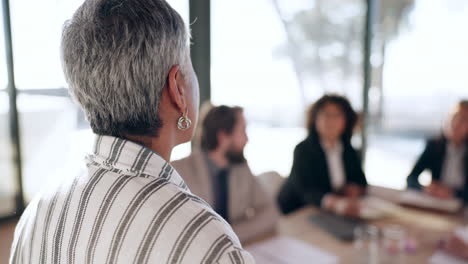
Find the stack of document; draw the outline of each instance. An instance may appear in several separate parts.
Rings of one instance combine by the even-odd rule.
[[[440,211],[453,213],[459,211],[463,203],[457,199],[441,199],[433,197],[423,192],[419,191],[410,190],[406,190],[401,193],[400,198],[400,203],[402,204],[414,206],[428,209],[432,209]]]
[[[246,248],[254,257],[257,264],[306,264],[310,263],[333,264],[338,263],[338,257],[335,256],[327,252],[290,237],[280,236],[267,241],[258,243]]]

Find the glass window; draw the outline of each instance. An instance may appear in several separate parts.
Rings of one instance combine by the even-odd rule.
[[[82,4],[83,0],[55,1],[57,0],[42,0],[40,1],[11,1],[12,29],[14,48],[15,70],[16,85],[18,89],[42,89],[67,87],[63,74],[61,66],[60,53],[60,47],[62,28],[65,21],[71,17],[78,7]],[[168,2],[179,11],[186,21],[188,21],[188,0],[172,0]]]
[[[0,76],[0,150],[0,210],[0,218],[12,215],[16,211],[15,198],[17,191],[17,187],[15,179],[15,173],[13,165],[11,140],[9,128],[10,128],[9,115],[9,98],[8,93],[3,90],[7,85],[7,77],[6,66],[4,33],[3,20],[3,14],[2,5],[0,5],[0,63],[1,67]]]
[[[84,0],[59,1],[51,0],[44,0],[42,1],[11,1],[11,10],[12,28],[14,51],[16,84],[18,89],[40,89],[66,87],[66,85],[61,67],[60,56],[60,42],[62,27],[65,21],[70,18],[73,13]]]
[[[23,170],[23,181],[25,197],[27,201],[31,200],[36,192],[43,188],[45,183],[49,184],[65,176],[75,176],[78,171],[79,167],[75,167],[83,164],[84,158],[83,154],[87,151],[86,147],[91,147],[90,141],[80,141],[77,118],[78,118],[78,111],[76,107],[69,98],[37,95],[26,95],[22,94],[18,96],[18,108],[20,115],[21,138]],[[79,158],[75,155],[81,155]]]
[[[254,173],[275,170],[285,176],[289,175],[292,163],[294,146],[305,138],[304,117],[306,108],[325,92],[341,93],[348,96],[357,110],[361,110],[362,84],[362,44],[364,23],[365,3],[359,0],[320,0],[314,1],[260,0],[252,1],[246,0],[228,1],[214,0],[212,4],[212,98],[213,104],[243,105],[249,123],[248,132],[250,140],[245,154]]]
[[[370,92],[370,104],[371,126],[366,165],[367,178],[371,184],[379,185],[401,189],[406,187],[406,178],[424,147],[424,141],[429,138],[440,135],[443,124],[456,102],[463,98],[468,98],[468,76],[466,72],[468,65],[468,36],[464,33],[468,24],[468,2],[461,0],[430,0],[402,1],[386,0],[382,2],[382,15],[374,43],[373,66],[374,82]],[[429,184],[430,176],[426,174],[419,178],[422,183]]]
[[[7,83],[7,78],[5,50],[4,28],[3,19],[3,7],[4,6],[0,5],[0,63],[1,67],[0,74],[0,90],[6,89]]]
[[[168,0],[165,2],[168,2],[182,17],[187,24],[188,26],[189,20],[189,0]]]
[[[12,157],[12,148],[9,127],[9,101],[8,94],[4,92],[0,92],[0,167],[0,214],[0,218],[6,216],[12,215],[16,207],[15,202],[15,198],[17,191],[17,187],[15,179],[15,174]]]

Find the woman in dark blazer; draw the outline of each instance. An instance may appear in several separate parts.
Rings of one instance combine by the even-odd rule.
[[[361,162],[358,154],[351,144],[351,139],[357,119],[357,115],[346,98],[335,95],[325,95],[310,108],[307,118],[308,137],[297,145],[294,152],[294,160],[290,175],[278,194],[278,202],[282,212],[286,214],[308,205],[314,205],[341,214],[353,216],[359,216],[359,205],[356,198],[365,193],[367,182],[361,167]]]
[[[432,139],[427,142],[424,150],[407,179],[408,188],[418,189],[422,189],[431,195],[440,198],[449,198],[456,197],[468,202],[468,101],[462,101],[457,106],[442,136]],[[430,170],[432,180],[430,186],[424,187],[419,183],[419,176],[426,169]]]

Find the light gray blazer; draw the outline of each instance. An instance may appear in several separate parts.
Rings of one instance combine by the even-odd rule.
[[[234,230],[243,244],[261,235],[270,232],[274,230],[279,217],[279,213],[273,199],[262,187],[251,171],[247,163],[236,165],[230,168],[228,185],[229,191],[229,219]],[[173,166],[182,177],[192,193],[200,197],[213,206],[214,204],[214,196],[211,177],[209,173],[204,154],[198,150],[194,150],[191,155],[183,159],[172,162]]]

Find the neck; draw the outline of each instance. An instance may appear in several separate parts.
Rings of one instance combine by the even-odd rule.
[[[166,133],[160,133],[159,137],[139,136],[126,136],[127,139],[134,142],[146,147],[154,151],[159,154],[162,158],[168,162],[170,161],[171,155],[172,150],[176,144],[174,139]]]
[[[451,131],[447,130],[444,135],[448,142],[449,143],[454,146],[456,147],[460,147],[461,146],[465,143],[465,139],[461,137],[454,136]]]
[[[218,167],[222,168],[226,168],[229,164],[229,162],[226,157],[225,152],[219,149],[215,149],[215,150],[208,152],[208,156]]]
[[[461,147],[464,143],[466,141],[462,140],[451,140],[451,142],[453,145],[457,147]]]
[[[323,137],[322,139],[321,137],[322,144],[323,144],[328,148],[332,148],[338,145],[339,143],[339,139],[335,138],[329,138]]]

